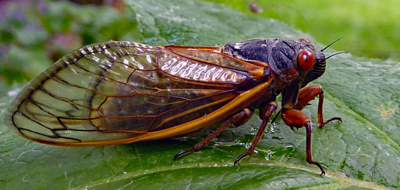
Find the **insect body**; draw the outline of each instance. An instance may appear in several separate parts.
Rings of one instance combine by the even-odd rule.
[[[283,94],[281,115],[286,124],[292,127],[307,127],[307,161],[319,167],[324,174],[324,169],[319,163],[312,160],[311,151],[311,121],[301,110],[315,97],[319,95],[318,118],[318,125],[322,127],[331,120],[340,120],[340,118],[332,118],[324,122],[322,116],[323,91],[319,85],[304,86],[322,75],[325,70],[325,58],[322,52],[315,49],[308,39],[301,39],[297,41],[278,39],[254,39],[238,43],[229,43],[221,47],[165,46],[150,46],[132,42],[122,42],[114,41],[89,45],[75,51],[59,60],[30,83],[13,102],[5,116],[5,123],[11,130],[28,139],[42,143],[61,146],[91,146],[130,143],[140,141],[153,140],[180,136],[200,129],[220,121],[225,123],[193,148],[176,154],[175,158],[187,153],[197,151],[208,142],[220,134],[231,125],[239,126],[249,119],[255,109],[260,109],[260,116],[263,121],[248,151],[237,158],[235,164],[244,157],[252,154],[273,112],[277,109],[276,95]]]

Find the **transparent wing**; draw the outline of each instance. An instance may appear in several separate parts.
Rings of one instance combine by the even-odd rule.
[[[15,132],[26,138],[59,145],[70,142],[101,141],[117,139],[126,139],[175,126],[203,116],[216,110],[233,99],[240,93],[238,86],[255,77],[246,70],[258,70],[259,66],[248,65],[219,53],[217,48],[188,49],[180,48],[154,47],[132,42],[106,42],[85,46],[62,58],[30,83],[14,101],[6,114],[5,121],[6,125]]]

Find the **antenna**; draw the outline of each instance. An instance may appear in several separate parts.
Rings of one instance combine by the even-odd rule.
[[[349,53],[345,51],[342,52],[338,52],[331,55],[327,57],[326,56],[326,60],[336,55],[344,53]]]
[[[322,52],[329,47],[338,41],[343,38],[343,36],[339,38],[330,44],[328,45],[324,48],[320,50]]]

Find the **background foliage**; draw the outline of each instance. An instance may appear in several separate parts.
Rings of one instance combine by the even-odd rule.
[[[389,58],[400,61],[400,35],[397,34],[400,29],[400,22],[396,22],[400,17],[400,13],[398,9],[400,2],[396,0],[375,1],[373,0],[354,0],[350,1],[342,0],[331,1],[327,0],[322,0],[318,1],[312,0],[291,0],[287,1],[273,0],[206,0],[225,4],[248,14],[253,14],[247,5],[255,2],[262,11],[259,15],[270,18],[274,18],[287,23],[305,32],[310,34],[321,43],[328,44],[338,38],[344,36],[340,43],[334,46],[338,49],[349,52],[355,55],[363,57],[377,57],[383,59]]]

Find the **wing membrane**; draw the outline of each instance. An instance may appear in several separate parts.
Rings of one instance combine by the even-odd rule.
[[[64,143],[124,139],[172,127],[199,118],[216,110],[239,95],[238,85],[255,77],[249,71],[260,69],[259,66],[247,64],[218,52],[218,48],[179,48],[179,46],[154,47],[132,42],[107,42],[85,46],[62,58],[29,84],[14,101],[6,114],[5,121],[7,126],[22,136],[34,140],[50,142],[60,145]]]

